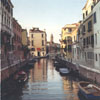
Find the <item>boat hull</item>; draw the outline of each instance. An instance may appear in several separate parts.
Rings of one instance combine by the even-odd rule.
[[[91,93],[86,93],[83,88],[79,85],[79,92],[88,100],[100,100],[100,96],[96,96]]]
[[[98,96],[94,96],[91,94],[86,94],[84,91],[80,89],[79,92],[88,100],[100,100],[100,97]]]

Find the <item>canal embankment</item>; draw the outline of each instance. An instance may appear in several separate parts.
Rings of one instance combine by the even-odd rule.
[[[1,82],[0,83],[5,80],[7,79],[12,75],[19,70],[29,62],[29,60],[27,59],[23,59],[25,60],[19,60],[1,69],[0,68],[1,76]]]
[[[2,89],[2,100],[87,100],[83,98],[84,97],[79,95],[79,91],[78,84],[76,84],[80,81],[84,81],[76,77],[68,75],[69,76],[61,76],[58,70],[57,72],[55,68],[51,59],[40,59],[32,66],[35,66],[30,69],[27,69],[25,72],[27,73],[28,79],[24,84],[17,84],[13,79],[13,77],[12,77],[3,84]]]
[[[59,62],[63,65],[66,66],[69,70],[73,71],[73,73],[79,74],[80,77],[87,79],[97,84],[100,84],[100,77],[99,79],[100,75],[100,71],[96,69],[90,68],[86,66],[76,63],[78,62],[69,61],[62,57],[58,57],[57,60]]]
[[[38,59],[47,58],[47,56],[42,56],[44,57],[39,57],[29,58],[21,60],[19,60],[15,61],[10,64],[6,64],[6,66],[5,67],[0,69],[1,75],[0,79],[1,77],[0,81],[2,81],[0,83],[5,80],[9,78],[10,76],[14,74],[18,71],[20,70],[28,64],[29,64],[31,60],[33,64],[35,60]]]

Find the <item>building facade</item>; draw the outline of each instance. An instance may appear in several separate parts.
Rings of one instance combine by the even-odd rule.
[[[63,54],[69,59],[67,60],[72,60],[72,39],[73,37],[71,36],[74,36],[73,33],[76,29],[77,28],[77,24],[75,23],[73,24],[69,24],[65,25],[62,29],[61,40],[61,47],[63,50]]]
[[[30,29],[29,36],[29,42],[30,40],[29,49],[31,50],[30,53],[34,56],[45,56],[46,54],[46,48],[47,36],[45,31],[39,30],[39,28],[32,28],[34,29]]]
[[[96,48],[97,44],[96,46],[97,40],[96,42],[97,36],[98,35],[94,33],[97,33],[97,30],[100,29],[100,28],[96,28],[98,27],[96,26],[98,23],[96,25],[96,22],[95,23],[94,25],[94,21],[96,21],[97,20],[95,19],[94,18],[96,10],[93,9],[96,9],[96,5],[98,1],[99,0],[87,0],[87,2],[85,6],[82,11],[83,11],[83,20],[79,28],[78,33],[79,49],[79,54],[78,56],[80,60],[79,61],[81,64],[86,66],[90,68],[95,68],[95,63],[96,63],[98,62],[93,60],[96,59],[97,61],[97,54],[94,54],[94,50],[96,50],[97,46]],[[99,24],[98,26],[99,27]]]
[[[21,36],[22,34],[22,50],[24,54],[23,58],[28,59],[29,59],[30,55],[31,56],[29,52],[30,51],[28,47],[29,44],[28,35],[27,29],[22,29]]]
[[[93,19],[94,33],[94,64],[95,68],[100,70],[100,0],[95,6],[93,9]]]
[[[13,18],[13,31],[14,35],[13,40],[13,47],[14,55],[16,55],[17,59],[22,59],[23,54],[22,53],[22,49],[21,51],[22,47],[22,36],[21,31],[22,33],[22,27],[21,26],[15,18]]]
[[[83,32],[82,30],[83,38],[83,51],[82,49],[83,53],[83,57],[82,62],[83,60],[84,58],[84,61],[88,67],[89,67],[93,68],[94,66],[94,36],[93,21],[93,8],[94,4],[93,0],[88,0],[84,8],[83,9]]]
[[[22,36],[22,45],[27,46],[28,46],[28,33],[26,29],[22,29],[22,34],[21,32]]]
[[[0,46],[1,50],[2,64],[1,62],[2,67],[6,66],[6,62],[8,62],[8,59],[10,55],[11,55],[13,50],[12,49],[12,44],[13,46],[12,41],[14,35],[13,32],[13,28],[11,27],[13,27],[12,23],[13,15],[13,6],[11,2],[11,0],[0,0],[0,29],[1,43],[1,48]]]
[[[79,60],[79,56],[78,58],[79,52],[78,39],[78,34],[77,36],[78,32],[78,29],[80,25],[81,21],[78,23],[76,23],[76,27],[77,25],[76,29],[72,32],[72,60],[74,61]]]

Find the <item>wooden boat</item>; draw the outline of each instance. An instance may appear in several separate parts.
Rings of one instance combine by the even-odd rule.
[[[66,68],[59,68],[59,71],[61,75],[67,75],[71,72]]]
[[[35,62],[38,60],[34,59],[30,59],[27,65],[33,67]]]
[[[79,85],[79,90],[83,96],[87,99],[92,100],[100,100],[100,88],[95,85],[88,82],[79,82],[78,87]]]
[[[16,81],[20,83],[24,82],[28,79],[27,76],[26,72],[22,71],[21,71],[17,73],[15,77],[15,80],[18,80]]]
[[[59,62],[55,61],[53,62],[54,66],[59,66]]]

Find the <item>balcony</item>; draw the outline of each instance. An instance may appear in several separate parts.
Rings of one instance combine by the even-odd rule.
[[[3,31],[7,31],[7,32],[11,33],[11,29],[9,25],[9,27],[5,24],[1,23],[1,28]]]

